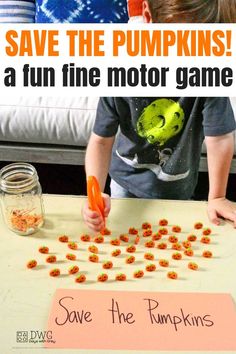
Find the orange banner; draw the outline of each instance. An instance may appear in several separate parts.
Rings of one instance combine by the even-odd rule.
[[[54,297],[47,328],[52,332],[53,341],[44,345],[49,348],[62,348],[122,350],[200,350],[204,351],[231,350],[236,350],[236,339],[235,335],[236,321],[236,313],[234,304],[229,294],[187,293],[126,292],[118,291],[107,291],[58,289]]]

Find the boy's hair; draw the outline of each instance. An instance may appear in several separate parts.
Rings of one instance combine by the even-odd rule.
[[[167,22],[178,23],[231,23],[236,22],[236,0],[147,0],[152,18],[153,22],[163,23]]]

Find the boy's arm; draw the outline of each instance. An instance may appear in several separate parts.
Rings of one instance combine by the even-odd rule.
[[[92,175],[96,177],[100,185],[101,190],[104,190],[110,164],[112,147],[114,142],[115,136],[111,137],[101,137],[94,133],[92,133],[87,147],[85,161],[85,165],[86,175],[88,176]]]
[[[207,151],[209,182],[208,210],[209,217],[212,222],[219,225],[220,221],[219,217],[221,217],[233,221],[236,228],[236,205],[226,199],[226,191],[229,172],[233,154],[234,150],[234,135],[235,134],[231,133],[223,135],[214,137],[210,136],[206,137],[205,139]]]
[[[92,132],[87,148],[85,160],[85,164],[86,176],[95,176],[99,182],[101,190],[104,190],[110,164],[112,148],[115,138],[115,136],[111,137],[101,137]],[[89,227],[94,231],[100,231],[104,226],[104,221],[101,215],[94,211],[90,211],[87,201],[83,208],[82,212],[84,220]],[[110,209],[110,199],[108,195],[104,194],[103,193],[103,197],[105,206],[104,212],[105,216],[108,216]]]

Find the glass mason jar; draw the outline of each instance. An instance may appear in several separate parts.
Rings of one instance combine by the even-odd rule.
[[[2,212],[5,222],[9,229],[18,234],[23,235],[28,235],[35,232],[43,225],[44,219],[44,215],[42,199],[42,192],[38,177],[37,172],[33,166],[27,163],[14,163],[3,167],[0,171],[0,180],[1,202]]]

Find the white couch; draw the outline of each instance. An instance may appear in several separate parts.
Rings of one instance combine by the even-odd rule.
[[[86,146],[92,129],[95,117],[98,98],[94,97],[54,98],[24,98],[0,97],[0,161],[26,161],[34,163],[64,164],[83,165]],[[207,171],[207,167],[205,150],[203,145],[202,156],[200,166],[200,171]],[[236,174],[236,147],[235,149],[235,157],[232,163],[231,172]],[[236,97],[231,98],[236,117]]]
[[[89,97],[57,98],[45,98],[41,97],[35,98],[22,98],[22,97],[15,99],[10,97],[8,98],[0,99],[0,161],[27,161],[29,162],[82,165],[84,164],[84,156],[85,150],[94,122],[98,98]]]

